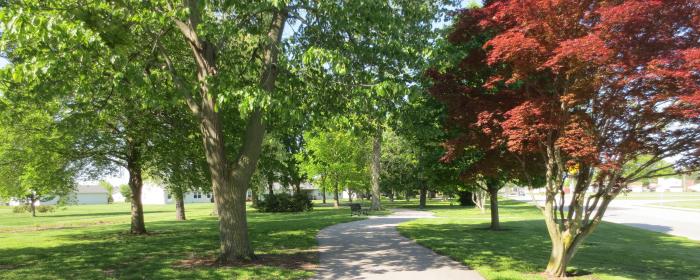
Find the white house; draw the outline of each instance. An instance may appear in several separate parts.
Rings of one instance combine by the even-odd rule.
[[[312,200],[321,200],[323,194],[317,187],[312,184],[308,182],[303,182],[300,186],[301,191],[307,193]],[[294,186],[286,187],[279,183],[273,183],[273,191],[275,194],[280,193],[288,193],[292,194],[294,190]],[[344,188],[340,187],[341,191],[339,194],[339,199],[349,199],[349,193]],[[326,192],[326,200],[333,200],[334,195],[332,191],[330,192]],[[267,187],[263,189],[258,192],[261,196],[268,193]],[[247,198],[250,199],[252,195],[252,193],[249,189],[247,193]],[[353,193],[353,198],[357,197],[357,194]]]
[[[656,192],[682,192],[683,190],[683,183],[681,179],[677,178],[658,178],[658,180],[656,188]]]
[[[161,186],[155,183],[149,182],[145,182],[143,186],[141,198],[143,204],[171,204],[175,203],[174,197],[170,194]],[[211,193],[208,193],[196,191],[194,192],[189,192],[185,193],[183,198],[185,203],[209,203],[213,202],[213,197]]]
[[[66,198],[70,204],[107,204],[109,195],[107,191],[98,185],[78,185],[75,191],[69,193]],[[42,201],[37,201],[34,205],[56,205],[60,198],[57,196],[50,200]],[[15,206],[21,204],[21,202],[13,199],[9,204],[11,206]]]

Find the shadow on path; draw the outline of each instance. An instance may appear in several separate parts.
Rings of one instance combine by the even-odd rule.
[[[441,256],[426,248],[400,235],[396,229],[398,224],[419,218],[432,218],[432,213],[425,211],[414,211],[401,209],[389,216],[381,217],[371,217],[365,220],[335,225],[322,230],[318,235],[320,254],[320,262],[315,279],[439,279],[443,280],[454,279],[483,279],[478,273],[446,257]]]

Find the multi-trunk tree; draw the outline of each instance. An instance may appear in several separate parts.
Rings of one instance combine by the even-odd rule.
[[[330,190],[333,194],[334,206],[339,208],[340,200],[340,195],[344,189],[347,189],[349,194],[352,190],[361,190],[357,187],[366,186],[368,181],[367,157],[369,146],[366,140],[347,131],[343,131],[337,129],[319,129],[305,134],[305,139],[307,139],[307,154],[303,161],[303,168],[310,178],[314,178],[324,190]]]
[[[699,120],[700,90],[698,70],[700,66],[700,6],[694,1],[576,1],[514,0],[510,1],[488,1],[483,8],[465,10],[456,23],[450,38],[454,44],[474,44],[455,71],[436,70],[441,77],[451,76],[451,88],[444,91],[454,95],[455,100],[462,99],[462,110],[477,113],[478,118],[473,124],[482,128],[484,134],[496,129],[496,137],[489,141],[493,146],[501,145],[521,160],[524,170],[542,168],[546,195],[543,212],[553,249],[545,272],[554,276],[565,276],[567,265],[580,245],[599,225],[610,202],[632,182],[658,175],[658,169],[694,170],[697,166],[700,139]],[[676,158],[673,163],[649,169],[670,157]],[[565,191],[567,178],[575,182],[568,196]],[[485,100],[494,101],[497,106],[485,108],[479,105]],[[535,153],[541,159],[531,162],[521,159]],[[466,75],[464,69],[481,71],[482,75]]]

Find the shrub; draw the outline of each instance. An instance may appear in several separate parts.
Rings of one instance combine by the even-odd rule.
[[[125,201],[125,202],[130,203],[131,201],[131,190],[129,186],[125,184],[119,186],[119,190],[122,196],[124,197]]]
[[[472,199],[472,192],[468,191],[459,191],[458,193],[460,206],[475,206],[475,204]]]
[[[31,206],[28,204],[23,204],[25,205],[21,205],[13,207],[13,213],[22,213],[31,212]]]
[[[29,204],[25,204],[23,205],[15,206],[13,209],[13,213],[24,213],[31,212],[31,205]],[[40,205],[35,207],[35,210],[40,213],[54,212],[55,211],[55,207],[48,205]]]
[[[258,202],[257,209],[261,212],[297,212],[308,211],[312,210],[313,206],[312,202],[308,196],[308,195],[301,193],[290,195],[286,193],[281,193],[279,194],[265,195],[263,200]]]
[[[40,213],[54,212],[55,210],[56,209],[52,206],[48,205],[41,205],[36,207],[36,211]]]

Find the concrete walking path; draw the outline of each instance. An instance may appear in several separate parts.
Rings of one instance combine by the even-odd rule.
[[[395,226],[401,223],[420,218],[432,218],[432,213],[425,211],[402,210],[396,210],[391,216],[374,217],[364,220],[334,225],[320,231],[317,237],[320,248],[320,260],[315,279],[389,279],[393,280],[404,279],[438,279],[442,280],[459,279],[465,280],[474,279],[484,279],[475,271],[447,257],[439,255],[428,249],[399,234]]]

